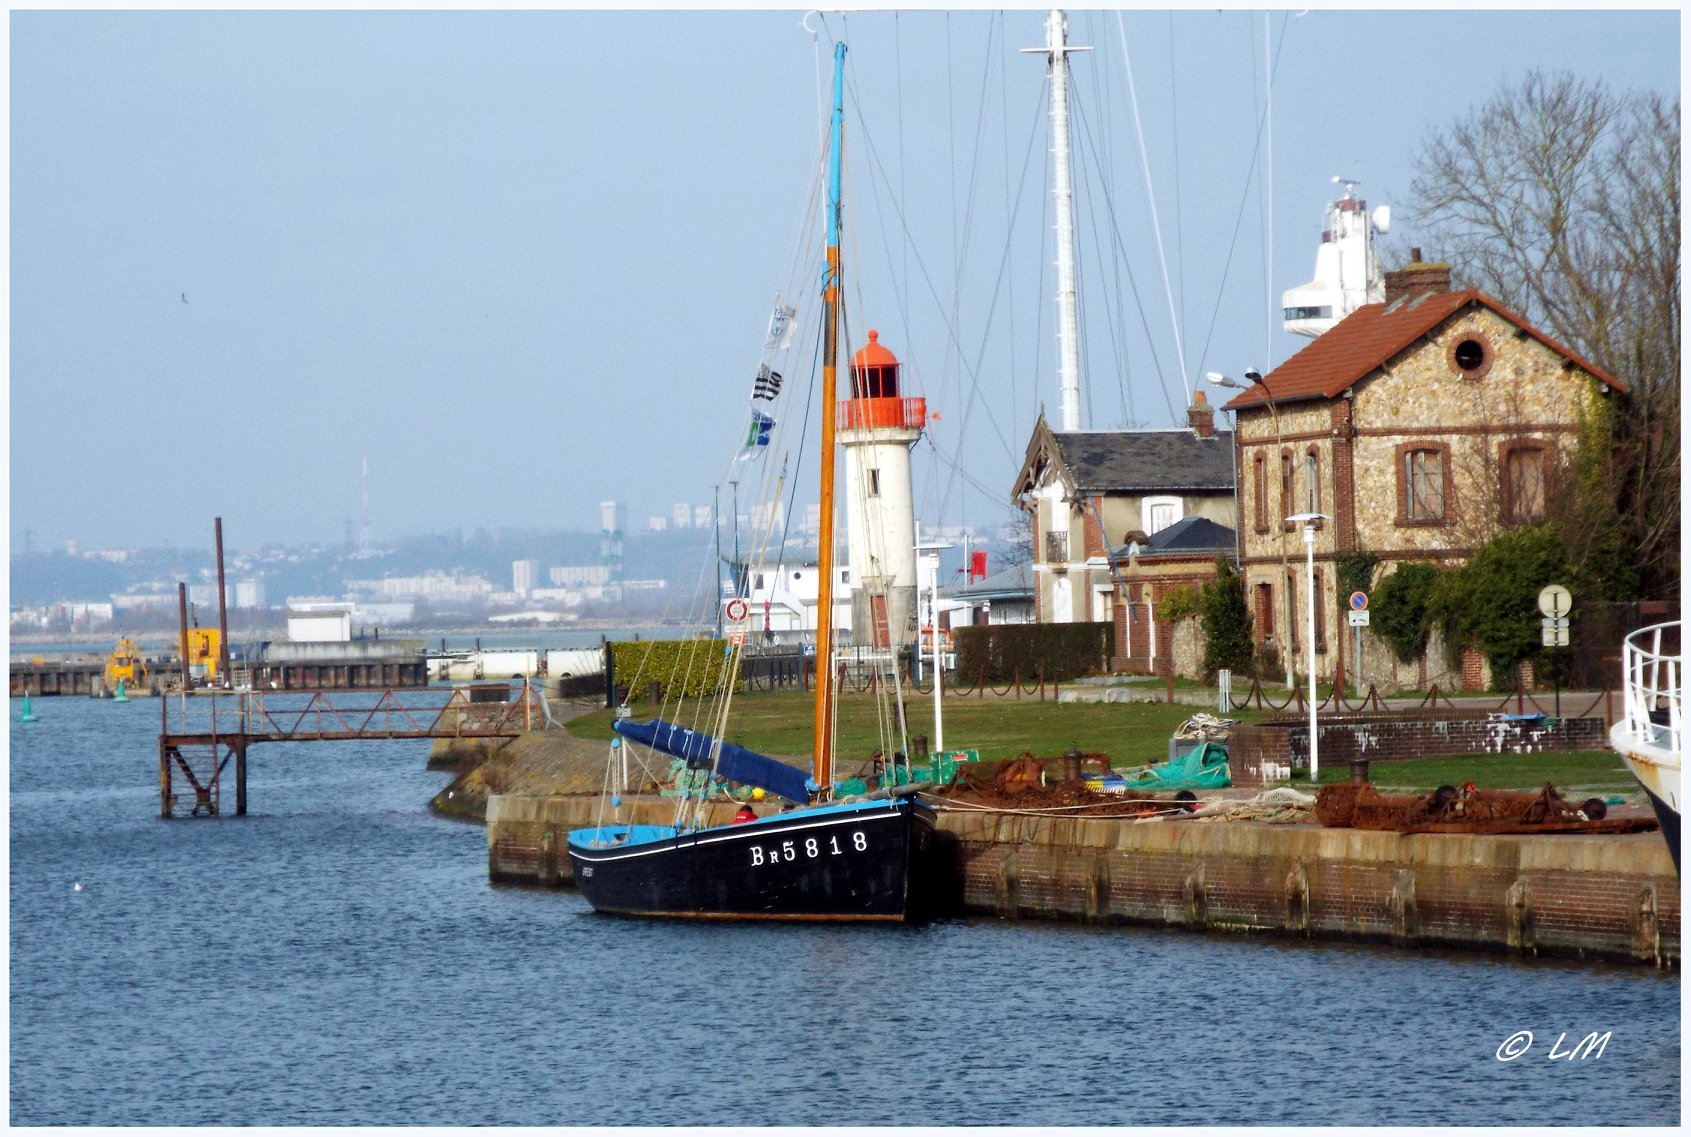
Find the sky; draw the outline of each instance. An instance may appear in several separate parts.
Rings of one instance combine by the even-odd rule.
[[[1038,412],[1058,409],[1046,76],[1042,9],[846,12],[758,11],[13,11],[10,16],[10,542],[17,548],[200,545],[219,514],[231,545],[339,542],[367,520],[373,539],[495,528],[598,529],[601,500],[622,501],[630,531],[686,502],[803,495],[816,457],[811,417],[814,316],[779,359],[763,352],[776,295],[812,310],[823,237],[814,206],[833,42],[846,41],[846,350],[876,329],[934,415],[911,460],[919,522],[993,530],[1016,515],[1008,497]],[[1070,11],[1075,118],[1084,426],[1176,426],[1203,371],[1268,370],[1302,346],[1271,318],[1281,290],[1308,280],[1334,175],[1354,178],[1368,203],[1393,205],[1392,242],[1416,245],[1411,189],[1420,144],[1534,68],[1567,70],[1617,89],[1680,94],[1679,12],[1203,10]],[[778,446],[753,462],[735,462],[760,361],[784,371]]]

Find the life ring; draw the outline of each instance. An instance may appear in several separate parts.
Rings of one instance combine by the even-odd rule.
[[[730,621],[737,622],[745,620],[749,614],[749,607],[745,599],[737,597],[728,602],[726,609],[726,616]]]

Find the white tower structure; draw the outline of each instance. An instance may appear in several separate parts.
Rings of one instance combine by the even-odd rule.
[[[1381,205],[1370,216],[1365,202],[1355,196],[1356,180],[1336,177],[1332,180],[1345,186],[1341,199],[1326,206],[1324,227],[1316,259],[1315,278],[1311,282],[1284,291],[1282,298],[1285,331],[1314,338],[1325,332],[1362,305],[1384,301],[1385,291],[1383,270],[1374,246],[1373,235],[1389,232],[1390,207]]]
[[[1044,48],[1023,48],[1024,53],[1044,53],[1048,56],[1051,90],[1051,130],[1053,157],[1053,192],[1055,219],[1061,431],[1072,432],[1081,430],[1080,411],[1077,294],[1073,199],[1069,129],[1067,52],[1088,51],[1091,47],[1073,47],[1066,45],[1067,23],[1064,12],[1052,9],[1045,24],[1048,40]]]
[[[850,397],[839,404],[837,440],[845,451],[848,537],[853,639],[857,644],[877,648],[897,648],[915,639],[916,559],[910,449],[920,436],[926,420],[925,399],[900,397],[897,359],[878,343],[878,331],[869,331],[869,343],[853,357],[850,370]]]

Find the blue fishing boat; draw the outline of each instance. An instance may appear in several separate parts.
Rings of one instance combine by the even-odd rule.
[[[621,718],[612,752],[626,761],[629,741],[682,760],[703,779],[699,793],[684,792],[672,824],[607,823],[570,832],[568,849],[578,889],[597,911],[634,915],[707,919],[902,921],[920,918],[929,909],[934,816],[911,785],[897,785],[848,800],[835,789],[833,753],[836,668],[832,666],[835,392],[841,328],[841,167],[844,43],[835,47],[827,197],[827,242],[822,297],[819,585],[811,771],[805,771],[722,740],[721,729],[699,730],[661,719],[638,723]],[[712,788],[730,782],[784,800],[787,808],[760,816],[748,805],[736,824],[705,824]],[[722,641],[720,691],[733,690],[744,633]],[[754,409],[746,447],[766,447],[774,418]],[[757,398],[768,398],[779,389],[780,375],[762,368]],[[614,808],[621,795],[606,794]]]

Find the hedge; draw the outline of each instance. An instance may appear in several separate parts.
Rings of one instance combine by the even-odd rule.
[[[1026,683],[1041,675],[1047,680],[1069,679],[1106,670],[1114,651],[1114,624],[1106,622],[1097,623],[973,625],[953,629],[957,652],[957,674],[960,682],[973,682],[984,673],[988,682],[1007,682],[1018,675]]]
[[[682,697],[699,697],[716,692],[728,657],[726,640],[694,639],[690,640],[658,640],[608,643],[615,685],[627,687],[631,698],[638,700],[646,697],[649,683],[654,680],[663,684],[663,696],[667,701]]]

